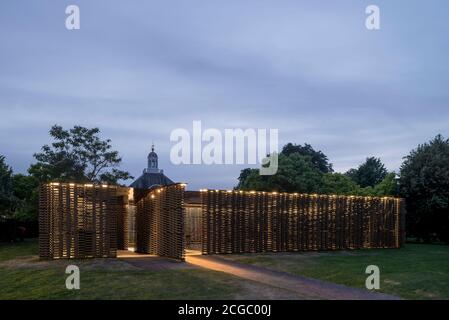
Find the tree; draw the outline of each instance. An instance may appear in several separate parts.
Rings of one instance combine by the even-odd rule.
[[[327,173],[323,175],[323,184],[322,188],[321,193],[325,194],[348,195],[356,195],[360,193],[360,186],[355,183],[352,179],[345,175],[340,173]]]
[[[132,177],[128,172],[117,169],[122,160],[119,156],[117,151],[113,151],[109,139],[103,141],[99,136],[100,130],[96,128],[89,129],[81,126],[76,126],[69,130],[65,130],[60,126],[54,125],[49,132],[54,141],[51,145],[44,145],[41,152],[33,155],[38,162],[30,166],[29,172],[41,182],[55,181],[68,182],[75,182],[112,183],[116,183],[120,180],[132,179]]]
[[[258,172],[256,169],[246,168],[242,170],[238,178],[238,184],[235,189],[241,189],[245,187],[243,185],[248,183],[248,180],[252,174],[254,172],[258,174]]]
[[[6,164],[4,156],[0,155],[0,214],[11,215],[12,209],[14,203],[14,199],[12,185],[12,175],[13,173],[11,168]]]
[[[420,145],[406,156],[400,170],[400,189],[402,196],[406,198],[407,208],[407,231],[409,235],[414,236],[427,242],[437,239],[449,243],[449,139],[444,139],[441,135],[437,135],[433,140],[427,143]]]
[[[18,220],[23,221],[37,221],[38,217],[38,189],[39,181],[35,177],[28,175],[19,174],[15,174],[12,179],[13,189],[14,195],[17,200],[16,202],[14,215]]]
[[[323,173],[333,172],[332,164],[329,161],[327,156],[323,152],[319,151],[315,151],[311,145],[306,143],[304,146],[288,143],[283,147],[281,154],[288,156],[293,155],[291,154],[297,153],[300,155],[310,157],[312,163],[317,169]]]
[[[322,186],[322,173],[316,169],[309,156],[304,156],[297,153],[293,153],[287,156],[282,153],[278,155],[278,172],[274,175],[261,176],[258,169],[243,169],[240,175],[238,189],[247,190],[268,191],[289,192],[318,193]]]
[[[347,172],[346,175],[363,188],[368,187],[373,187],[379,183],[387,176],[388,172],[383,164],[379,158],[370,157],[362,164],[356,169],[352,169]]]
[[[388,173],[386,177],[378,184],[374,186],[374,196],[398,196],[399,194],[399,186],[398,181],[396,177],[396,173],[394,172],[390,172],[392,173]]]

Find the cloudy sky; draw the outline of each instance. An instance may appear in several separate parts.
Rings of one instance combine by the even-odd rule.
[[[189,182],[190,188],[226,188],[235,186],[241,165],[172,165],[168,153],[174,144],[169,140],[170,132],[178,127],[192,130],[192,120],[201,120],[204,128],[278,128],[280,142],[310,143],[327,154],[337,171],[344,171],[359,164],[368,156],[379,156],[390,170],[397,170],[404,156],[413,148],[440,133],[449,137],[449,22],[447,15],[449,4],[447,0],[419,1],[361,0],[345,1],[254,0],[102,1],[1,0],[0,5],[0,151],[16,172],[25,172],[42,145],[49,142],[48,131],[53,123],[69,127],[77,124],[90,127],[98,126],[124,158],[122,167],[137,177],[146,165],[146,156],[153,140],[160,158],[160,166],[172,180]],[[370,4],[379,5],[381,12],[381,31],[370,31],[365,28],[365,7]],[[81,13],[81,30],[69,31],[65,28],[65,7],[71,4],[79,5]]]

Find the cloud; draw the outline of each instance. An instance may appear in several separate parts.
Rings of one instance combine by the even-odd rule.
[[[372,33],[364,28],[365,2],[341,2],[255,1],[136,1],[131,3],[102,1],[78,1],[81,11],[81,31],[70,32],[64,29],[64,2],[44,1],[10,1],[3,2],[0,16],[0,148],[16,171],[24,172],[33,160],[32,154],[48,141],[48,130],[54,122],[69,127],[77,124],[100,127],[104,136],[110,138],[123,157],[123,167],[138,176],[143,168],[151,141],[155,142],[167,175],[175,180],[188,181],[191,188],[210,187],[228,188],[235,185],[241,166],[174,166],[169,163],[170,131],[177,128],[191,128],[193,120],[201,120],[206,128],[278,128],[281,142],[310,143],[327,154],[337,170],[344,171],[357,165],[368,156],[374,155],[382,158],[390,170],[397,170],[403,156],[418,144],[428,140],[438,133],[448,136],[449,96],[447,91],[449,58],[448,24],[441,23],[449,4],[441,0],[424,6],[421,1],[409,1],[407,6],[389,1],[378,1],[381,11],[381,31]]]

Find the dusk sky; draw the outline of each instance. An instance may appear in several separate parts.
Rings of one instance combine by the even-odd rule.
[[[190,189],[206,188],[230,188],[236,185],[239,172],[246,165],[175,165],[170,163],[170,132],[178,127],[192,131],[192,121],[201,120],[204,128],[274,128],[279,129],[279,144],[308,142],[328,156],[336,171],[343,172],[360,164],[368,156],[380,157],[389,170],[398,170],[404,156],[419,144],[429,140],[439,133],[449,137],[449,4],[448,0],[416,1],[300,1],[250,0],[108,1],[1,0],[0,8],[0,152],[16,172],[25,173],[41,146],[50,142],[48,131],[52,125],[99,127],[104,138],[109,138],[124,160],[121,167],[138,178],[146,164],[146,157],[154,140],[159,158],[159,166],[171,180],[187,182]],[[65,7],[71,4],[79,5],[81,13],[81,30],[68,31],[65,27]],[[373,32],[365,28],[365,7],[371,4],[380,6],[381,29]]]

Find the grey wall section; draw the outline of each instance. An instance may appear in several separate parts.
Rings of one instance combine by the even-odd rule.
[[[314,195],[256,192],[226,191],[202,191],[202,221],[203,227],[202,254],[269,252],[327,250],[373,248],[398,248],[403,245],[405,231],[404,226],[405,213],[403,200],[394,198],[380,198]]]

